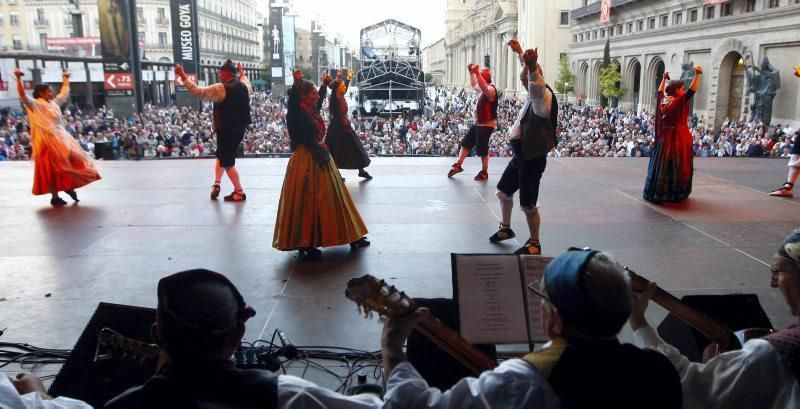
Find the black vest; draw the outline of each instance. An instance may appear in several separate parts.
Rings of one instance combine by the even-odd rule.
[[[249,99],[249,92],[246,86],[237,79],[222,84],[224,85],[226,93],[226,97],[220,102],[214,104],[213,113],[214,130],[219,134],[221,132],[241,132],[245,130],[247,126],[251,124],[251,117]]]
[[[529,160],[548,153],[557,145],[557,137],[556,133],[558,117],[558,106],[556,95],[548,85],[546,87],[551,93],[551,113],[550,118],[543,118],[533,113],[532,105],[529,105],[521,120],[521,139],[523,158]]]
[[[228,368],[202,368],[196,370],[186,371],[179,374],[166,375],[164,371],[150,378],[144,385],[132,388],[108,402],[103,408],[110,409],[216,409],[220,408],[243,409],[270,409],[278,407],[277,394],[278,376],[265,370]]]

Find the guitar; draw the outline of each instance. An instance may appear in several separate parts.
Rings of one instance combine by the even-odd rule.
[[[361,311],[368,317],[375,311],[378,315],[392,318],[402,316],[417,309],[415,302],[403,292],[399,292],[395,287],[370,275],[365,275],[359,278],[354,278],[348,281],[345,296],[356,303]],[[497,366],[497,362],[483,353],[465,340],[456,332],[434,317],[429,315],[414,328],[476,375],[486,370],[491,370]]]
[[[702,360],[706,361],[721,353],[739,349],[748,340],[762,337],[773,332],[773,329],[761,328],[752,328],[735,332],[708,316],[692,308],[674,296],[657,286],[651,299],[677,317],[706,336],[712,342],[704,350]],[[640,276],[631,270],[625,267],[630,276],[633,291],[643,292],[650,283],[650,281]]]
[[[94,358],[95,362],[112,359],[132,359],[138,361],[143,364],[151,360],[158,360],[161,353],[161,348],[155,344],[149,344],[128,338],[108,328],[102,328],[98,335],[97,345]],[[105,354],[100,353],[105,351]]]

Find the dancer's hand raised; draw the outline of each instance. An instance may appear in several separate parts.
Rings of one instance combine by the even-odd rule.
[[[15,78],[19,79],[20,78],[25,74],[18,68],[15,68],[13,73],[14,73]]]
[[[530,71],[535,70],[538,62],[538,48],[534,49],[527,49],[523,55],[523,59],[526,65]]]
[[[239,76],[241,77],[245,76],[245,75],[241,61],[237,61],[237,66],[236,66]]]
[[[71,75],[69,71],[67,69],[63,69],[62,72],[62,79],[69,79]]]
[[[512,50],[518,54],[522,54],[523,50],[518,40],[514,39],[510,39],[507,44],[509,45]]]
[[[669,72],[664,72],[663,77],[662,75],[663,80],[669,81],[670,80],[670,76]]]
[[[694,70],[697,75],[701,75],[703,74],[703,70],[701,66],[700,67],[699,65],[694,67]]]
[[[183,67],[182,64],[175,64],[175,68],[174,69],[175,75],[176,75],[182,79],[185,79],[186,75]]]

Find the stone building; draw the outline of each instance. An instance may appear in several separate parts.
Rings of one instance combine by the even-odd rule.
[[[469,86],[469,76],[465,67],[471,63],[492,67],[494,83],[499,90],[511,96],[522,90],[519,78],[519,62],[516,55],[506,44],[511,38],[518,38],[525,48],[538,48],[541,56],[540,61],[547,81],[551,83],[556,79],[559,56],[567,52],[569,42],[569,20],[570,0],[502,1],[496,0],[448,0],[445,43],[446,54],[445,85],[456,87]]]
[[[443,85],[446,70],[445,68],[447,64],[445,51],[444,38],[439,40],[421,50],[421,57],[424,74],[431,74],[433,83],[439,85]]]
[[[656,1],[613,0],[609,23],[600,22],[600,3],[575,0],[571,15],[572,21],[569,54],[572,70],[577,74],[575,96],[583,98],[589,104],[596,104],[600,96],[598,78],[606,40],[610,40],[611,58],[619,63],[624,87],[628,89],[618,102],[620,108],[653,111],[656,91],[664,71],[668,71],[673,79],[680,79],[682,62],[691,62],[704,68],[703,80],[694,101],[694,109],[698,116],[704,116],[710,125],[719,125],[727,119],[750,118],[753,95],[747,93],[747,75],[753,65],[760,66],[765,57],[780,71],[781,87],[774,99],[771,123],[800,125],[800,81],[792,75],[794,66],[800,64],[800,0],[732,0],[718,4],[695,1],[670,0]]]

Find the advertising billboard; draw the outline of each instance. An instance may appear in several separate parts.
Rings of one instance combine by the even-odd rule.
[[[171,0],[172,33],[173,55],[175,63],[182,64],[187,75],[193,82],[197,83],[199,69],[198,65],[199,59],[199,51],[196,0]],[[177,91],[185,91],[187,90],[178,76],[175,83]]]
[[[283,70],[284,66],[283,53],[284,41],[284,29],[283,25],[284,5],[273,0],[270,7],[267,31],[268,35],[268,44],[267,49],[269,53],[269,57],[271,69],[272,84],[277,84],[284,85],[284,74]]]
[[[101,39],[101,45],[104,74],[104,89],[107,96],[133,96],[133,65],[132,52],[133,44],[131,40],[132,34],[128,0],[98,0],[97,5]]]

